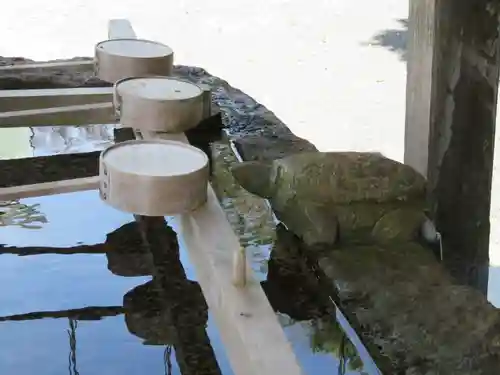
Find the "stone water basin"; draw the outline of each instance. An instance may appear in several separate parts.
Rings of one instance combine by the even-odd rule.
[[[112,209],[101,202],[95,190],[75,193],[25,199],[15,202],[4,202],[0,210],[0,281],[2,290],[0,301],[0,372],[7,374],[86,374],[90,373],[129,374],[232,374],[219,334],[196,282],[196,273],[183,249],[183,238],[175,239],[175,227],[161,230],[171,249],[170,256],[155,256],[154,252],[141,249],[133,216]],[[252,266],[268,296],[306,374],[380,374],[360,342],[353,345],[340,326],[346,327],[351,338],[353,333],[328,299],[318,290],[312,273],[305,272],[300,260],[289,257],[286,249],[293,244],[287,232],[276,225],[265,202],[250,195],[236,185],[227,171],[229,165],[237,161],[228,144],[222,141],[212,144],[214,163],[213,184],[232,226],[251,255]],[[101,149],[112,142],[108,131],[92,138],[87,134],[96,134],[94,127],[83,127],[70,131],[54,127],[28,133],[0,132],[1,142],[7,144],[16,137],[18,145],[2,155],[3,160],[50,154],[85,152]],[[53,173],[65,179],[65,168],[54,168]],[[67,134],[77,134],[70,145]],[[24,180],[15,183],[33,183],[27,175]],[[51,143],[42,139],[60,139],[64,141]],[[33,134],[42,134],[37,142],[33,142]],[[197,339],[184,346],[187,337]],[[59,136],[50,135],[47,129],[53,129]],[[174,283],[182,289],[182,293],[173,287]]]

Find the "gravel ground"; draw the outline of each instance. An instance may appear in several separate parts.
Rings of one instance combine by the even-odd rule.
[[[119,8],[116,1],[104,0],[52,0],[41,5],[38,0],[25,0],[4,5],[0,17],[2,32],[0,55],[7,56],[17,55],[42,60],[93,54],[94,43],[106,38],[107,19],[125,17],[131,20],[139,36],[164,42],[173,47],[177,63],[202,66],[215,75],[222,77],[251,95],[274,111],[298,135],[310,140],[321,149],[378,149],[392,157],[402,158],[403,141],[405,66],[398,56],[386,49],[367,45],[373,36],[381,30],[400,27],[395,19],[407,17],[407,5],[405,1],[387,0],[377,1],[321,0],[313,2],[302,0],[279,1],[275,0],[197,1],[121,0]]]
[[[94,43],[106,38],[107,20],[111,18],[127,18],[131,20],[139,36],[164,42],[174,48],[177,63],[201,66],[251,95],[276,113],[294,133],[311,141],[321,150],[378,150],[390,157],[402,160],[403,148],[406,68],[404,60],[398,50],[402,34],[395,31],[404,28],[398,20],[407,18],[408,2],[398,0],[318,0],[313,2],[305,0],[220,0],[216,2],[185,0],[171,2],[156,0],[54,0],[41,4],[36,0],[24,0],[3,5],[0,20],[2,34],[0,56],[22,56],[39,60],[92,55]],[[495,168],[492,211],[492,243],[491,256],[493,265],[500,265],[500,193],[500,180]],[[385,30],[393,30],[386,33],[382,44],[393,45],[387,48],[374,41],[374,37]]]

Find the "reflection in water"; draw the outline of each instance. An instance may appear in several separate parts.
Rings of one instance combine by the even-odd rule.
[[[253,269],[259,279],[265,279],[267,271],[267,262],[275,236],[274,229],[275,225],[271,210],[264,201],[250,194],[236,183],[230,171],[230,166],[238,162],[226,139],[219,142],[214,142],[212,146],[213,151],[214,167],[212,185],[231,225],[252,260]]]
[[[145,245],[135,222],[127,223],[110,232],[103,243],[92,244],[99,240],[95,233],[114,225],[126,216],[131,217],[107,208],[93,191],[25,200],[21,204],[41,203],[41,210],[45,211],[50,219],[50,223],[32,236],[23,236],[23,228],[11,226],[0,228],[2,242],[18,246],[3,246],[3,253],[24,255],[20,258],[5,255],[0,258],[0,282],[11,285],[3,293],[1,309],[4,316],[0,320],[5,322],[0,325],[0,367],[2,373],[12,373],[15,367],[18,374],[32,373],[36,367],[35,362],[50,365],[44,368],[51,374],[59,374],[61,370],[56,368],[60,344],[57,331],[49,332],[47,328],[56,326],[46,318],[67,318],[64,330],[66,347],[70,343],[71,373],[121,372],[125,374],[146,373],[158,373],[154,370],[156,361],[150,355],[157,351],[145,351],[121,333],[118,323],[124,328],[133,327],[142,326],[140,336],[146,344],[156,341],[156,345],[160,345],[162,364],[169,372],[179,374],[180,370],[175,357],[182,359],[191,369],[182,372],[187,374],[204,373],[220,373],[214,354],[211,363],[216,365],[215,370],[208,372],[198,371],[203,364],[189,360],[188,355],[193,349],[201,353],[197,358],[203,358],[204,353],[195,344],[192,349],[173,348],[178,343],[172,306],[161,291],[164,287],[153,270],[153,251]],[[204,344],[212,351],[206,332],[207,310],[205,305],[199,302],[188,307],[190,317],[200,311],[204,317],[196,327],[187,329],[191,339],[204,335],[206,339]],[[143,285],[154,286],[157,297],[153,300],[136,292],[137,276],[153,275],[153,279]],[[24,361],[17,355],[19,346],[24,341],[22,331],[30,332],[32,360]],[[179,268],[179,250],[175,241],[175,234],[170,229],[170,237],[174,237],[162,250],[171,253],[171,262],[177,261]],[[204,301],[198,286],[191,293],[188,288],[194,283],[184,277],[188,286],[183,289],[183,299]],[[134,365],[113,361],[114,353],[142,365],[134,371]],[[108,255],[108,270],[128,278],[106,277],[97,267],[103,266],[106,271],[106,259]],[[69,305],[91,305],[81,308],[48,310],[42,308],[48,305],[65,306]],[[106,302],[112,302],[122,289],[123,306],[106,306]],[[172,331],[176,334],[167,341],[158,340],[157,334]],[[80,325],[81,321],[92,322],[102,328],[94,329],[86,323]],[[148,317],[162,317],[156,324]],[[177,299],[172,305],[178,306],[183,304]],[[164,326],[166,315],[170,323],[168,327]],[[199,332],[196,337],[191,332],[196,328]],[[225,354],[218,351],[218,358],[223,358]],[[61,290],[68,291],[67,296],[61,295]],[[68,319],[72,322],[68,332]],[[225,374],[231,374],[230,370],[226,368]],[[99,301],[93,307],[91,301]],[[36,342],[48,342],[38,346]],[[170,280],[176,275],[169,273]],[[93,199],[82,199],[85,195]],[[81,207],[87,207],[88,214]],[[72,243],[77,246],[65,247]],[[18,314],[8,315],[11,311]],[[103,324],[98,323],[105,317]]]
[[[113,131],[116,125],[112,124],[104,125],[61,126],[7,128],[0,129],[0,160],[25,158],[36,156],[43,156],[59,154],[80,153],[84,152],[99,151],[113,144]]]
[[[19,128],[4,128],[0,129],[0,159],[5,159],[24,158],[32,156],[32,149],[30,146],[29,138],[30,136],[30,129],[21,127]]]
[[[339,323],[335,318],[336,314],[335,310],[323,291],[319,282],[312,274],[311,270],[304,262],[300,254],[301,242],[280,223],[276,228],[276,238],[269,261],[267,280],[262,285],[273,307],[277,311],[288,315],[292,320],[292,324],[302,324],[304,333],[308,335],[308,343],[310,347],[309,360],[325,354],[331,359],[339,359],[335,361],[324,361],[324,366],[330,369],[336,368],[339,374],[376,374],[380,373],[369,357],[363,359],[367,361],[368,367],[360,357],[358,351]],[[303,353],[298,353],[299,357],[303,356],[304,364],[307,368],[308,362]],[[294,327],[285,327],[285,330],[289,329]],[[324,370],[316,373],[323,373]]]
[[[93,307],[52,312],[48,311],[1,317],[0,321],[19,321],[49,318],[68,318],[71,322],[98,320],[124,313],[127,330],[143,340],[143,344],[165,346],[165,354],[174,353],[182,374],[196,374],[200,365],[210,366],[203,373],[218,373],[217,362],[205,330],[208,318],[206,305],[199,286],[196,282],[187,279],[179,259],[179,250],[174,233],[160,218],[143,218],[140,231],[136,222],[128,222],[107,235],[104,243],[93,245],[79,245],[72,248],[34,247],[5,247],[0,250],[5,253],[27,256],[57,254],[67,255],[79,252],[89,254],[105,254],[108,260],[108,269],[116,275],[131,277],[153,275],[153,279],[126,292],[123,298],[123,307],[114,306]],[[305,329],[301,335],[307,335],[311,354],[304,353],[303,349],[298,353],[300,360],[308,362],[316,359],[319,365],[309,363],[311,374],[329,373],[328,368],[342,368],[346,362],[359,371],[352,346],[329,313],[328,308],[317,292],[317,285],[311,279],[299,258],[293,256],[291,237],[280,225],[269,263],[269,270],[266,280],[262,281],[262,286],[272,305],[277,311],[290,317],[287,325],[291,332],[296,332],[297,322],[305,322]],[[71,348],[76,349],[76,324],[71,332]],[[76,364],[76,353],[72,350],[72,370],[78,371]],[[321,353],[327,353],[340,361],[329,361]],[[171,357],[167,354],[165,367],[170,368]],[[331,348],[345,348],[340,351]],[[229,373],[227,368],[223,373]],[[200,356],[206,360],[201,361]]]
[[[208,318],[208,309],[199,285],[188,280],[184,269],[180,261],[180,254],[176,234],[166,223],[163,218],[140,217],[139,223],[145,244],[149,249],[153,257],[153,294],[149,300],[159,302],[162,314],[158,315],[165,320],[157,325],[148,325],[149,331],[148,341],[157,340],[156,332],[169,328],[166,333],[174,346],[178,365],[182,374],[221,374],[216,358],[205,329],[206,322]],[[159,340],[162,344],[166,344],[163,340]],[[147,313],[151,314],[150,307]]]
[[[13,303],[14,310],[27,309],[24,305],[31,305],[29,291],[35,287],[36,293],[52,303],[84,303],[87,307],[51,311],[45,310],[3,316],[0,321],[24,322],[43,319],[43,326],[48,327],[47,318],[64,318],[69,320],[69,328],[65,327],[70,345],[69,374],[105,371],[108,362],[114,364],[107,372],[145,373],[145,365],[155,360],[130,342],[130,338],[120,334],[122,328],[142,341],[143,347],[161,348],[165,373],[200,374],[232,374],[216,336],[207,334],[208,311],[198,283],[188,279],[185,270],[190,267],[187,263],[181,264],[182,250],[178,248],[174,232],[160,218],[142,219],[139,228],[136,222],[123,223],[123,214],[114,213],[120,225],[100,240],[89,234],[97,230],[105,233],[110,226],[101,212],[113,212],[99,201],[97,196],[89,192],[46,197],[52,204],[37,206],[37,198],[13,203],[19,212],[19,223],[26,225],[34,218],[46,224],[28,240],[17,241],[24,227],[5,226],[9,246],[0,247],[2,253],[28,257],[31,261],[26,263],[2,257],[0,263],[7,267],[33,264],[20,277],[14,272],[4,274],[2,279],[14,285],[13,280],[19,281],[12,294],[27,294],[26,303]],[[214,153],[212,182],[233,227],[252,257],[252,265],[261,280],[261,284],[278,316],[306,373],[311,374],[330,374],[334,368],[338,373],[363,374],[363,366],[350,341],[336,322],[330,306],[318,291],[318,285],[301,259],[290,251],[293,246],[284,232],[275,232],[274,219],[265,202],[248,194],[234,182],[227,167],[236,160],[227,143],[217,142],[211,146]],[[39,127],[32,140],[37,155],[94,150],[79,148],[74,138],[79,136],[73,131],[58,131],[56,135],[45,138],[50,132]],[[142,365],[135,371],[119,370],[121,363],[86,355],[96,343],[107,342],[113,337],[113,344],[105,345],[106,358],[116,353],[125,358],[137,357]],[[94,269],[105,259],[107,268],[116,278],[101,275]],[[42,275],[52,284],[44,290],[37,290],[36,275]],[[58,300],[57,290],[66,285],[71,289],[66,301]],[[111,291],[123,297],[121,307],[113,300]],[[31,373],[35,365],[18,370],[18,374]],[[152,277],[138,286],[135,278],[145,276]],[[81,272],[83,278],[73,285],[72,277]],[[101,304],[86,303],[94,298],[102,300]],[[106,328],[92,329],[102,321]],[[51,358],[55,352],[53,348],[46,347]],[[7,331],[5,337],[15,337]],[[31,334],[41,336],[35,329]],[[91,327],[84,322],[94,322]]]
[[[91,306],[83,308],[76,309],[53,311],[42,311],[20,314],[5,316],[0,317],[0,322],[15,321],[26,321],[44,319],[50,319],[67,318],[73,320],[88,321],[99,320],[106,317],[111,317],[123,314],[125,312],[123,306],[103,306],[99,307],[95,306]]]
[[[99,151],[113,144],[113,130],[116,125],[111,124],[107,125],[66,126],[48,127],[31,127],[30,143],[33,150],[33,156],[44,156],[48,155]]]
[[[179,259],[179,251],[175,233],[167,226],[163,218],[141,218],[139,227],[136,222],[128,223],[108,235],[106,243],[90,246],[82,249],[91,253],[105,252],[113,255],[111,259],[115,269],[124,271],[127,276],[139,276],[149,272],[153,279],[128,291],[123,298],[123,307],[94,307],[52,312],[48,311],[0,317],[0,321],[22,321],[49,318],[69,318],[70,326],[68,331],[70,347],[69,368],[71,374],[78,374],[76,349],[78,320],[99,320],[104,317],[125,313],[125,325],[130,333],[144,340],[142,344],[165,346],[164,355],[166,374],[174,372],[172,357],[175,352],[177,364],[182,374],[221,374],[217,361],[205,329],[208,317],[208,311],[199,285],[195,282],[187,279]],[[5,247],[3,253],[15,253],[24,255],[55,254],[70,254],[62,249],[33,247],[29,248]],[[139,268],[130,263],[143,264]],[[129,255],[120,259],[119,254]],[[224,374],[231,374],[228,369]]]
[[[348,369],[354,371],[363,369],[363,364],[358,354],[356,349],[340,326],[339,323],[330,319],[317,319],[312,322],[312,326],[311,345],[314,352],[319,352],[332,353],[339,358],[340,361],[338,369],[339,375],[344,375]]]
[[[17,199],[16,201],[0,202],[0,226],[18,226],[27,229],[40,229],[42,224],[48,223],[46,217],[38,209],[40,205],[38,204],[28,205],[22,204]]]
[[[72,375],[79,375],[79,373],[77,369],[76,354],[76,329],[78,325],[78,321],[70,319],[69,320],[69,324],[70,328],[68,330],[70,350],[69,359],[69,374]]]

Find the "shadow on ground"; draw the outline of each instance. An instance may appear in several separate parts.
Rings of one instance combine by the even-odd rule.
[[[380,46],[389,49],[389,50],[398,54],[401,60],[407,61],[407,46],[408,24],[408,19],[399,19],[398,21],[402,28],[396,29],[390,29],[382,31],[375,35],[367,44],[373,46]]]

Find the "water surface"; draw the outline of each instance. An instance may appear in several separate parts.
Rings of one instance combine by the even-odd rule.
[[[132,216],[113,209],[101,202],[96,191],[31,198],[2,204],[0,220],[0,242],[3,254],[0,258],[0,280],[2,291],[0,301],[0,372],[8,374],[81,374],[90,373],[131,374],[182,373],[174,350],[185,327],[176,327],[164,316],[169,309],[164,300],[152,303],[149,290],[155,282],[151,254],[118,251],[122,246],[132,248],[139,245],[129,242],[130,231],[135,224]],[[301,288],[312,275],[296,275],[288,279],[284,267],[297,267],[297,262],[278,256],[274,249],[285,247],[276,230],[276,224],[265,202],[250,195],[235,185],[227,171],[229,164],[237,162],[227,143],[219,142],[213,145],[215,164],[213,183],[231,224],[251,256],[252,266],[277,312],[278,319],[282,325],[305,372],[316,375],[336,373],[353,374],[378,373],[365,353],[360,357],[332,313],[324,306],[331,306],[309,287]],[[112,142],[110,128],[100,129],[93,127],[44,128],[0,134],[6,144],[10,137],[16,137],[18,145],[2,155],[3,159],[91,151],[105,147]],[[233,374],[209,310],[205,321],[194,314],[193,322],[202,349],[216,358],[217,366],[212,366],[211,373]],[[181,244],[178,258],[168,261],[181,263],[185,273],[184,283],[197,301],[196,274]],[[194,309],[203,316],[206,306],[201,299]]]

